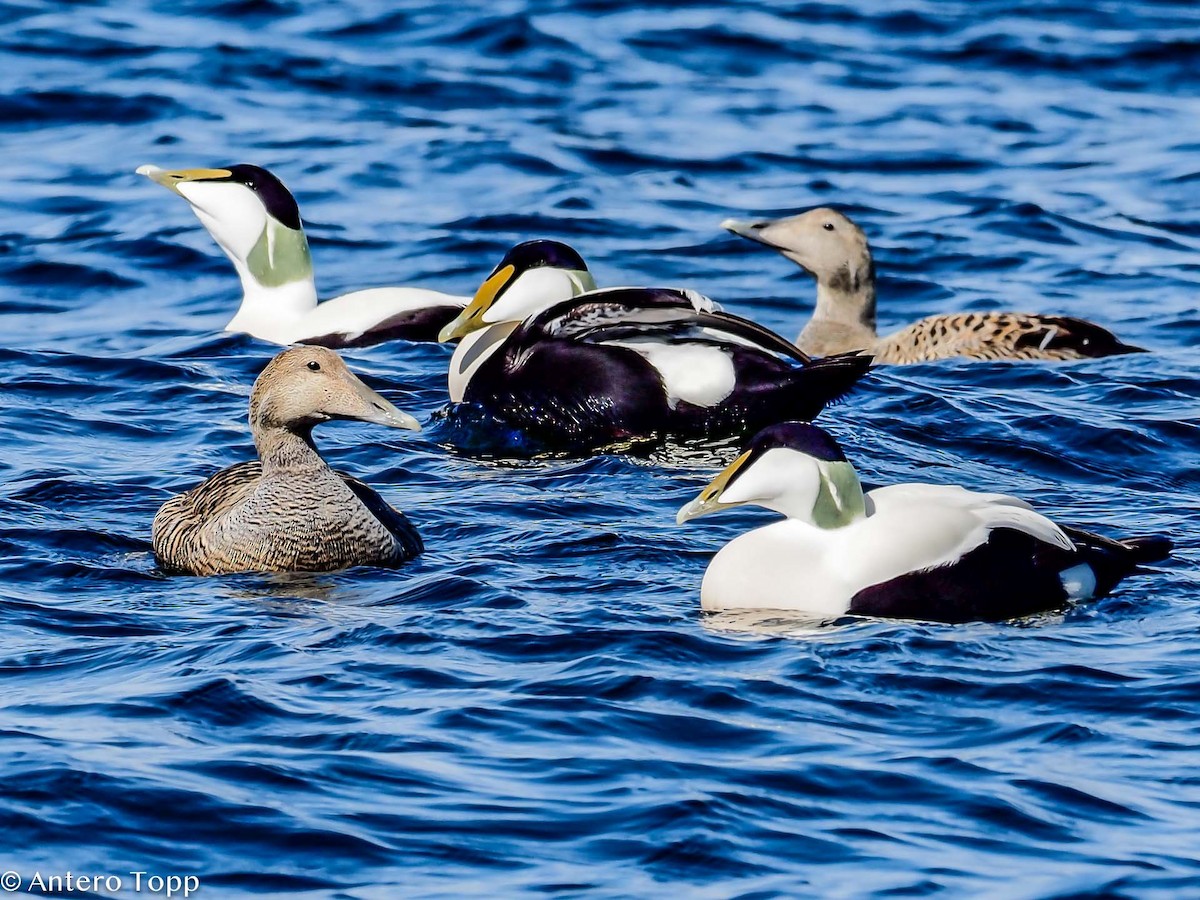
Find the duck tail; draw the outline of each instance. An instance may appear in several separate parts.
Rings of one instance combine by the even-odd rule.
[[[1131,558],[1137,565],[1161,561],[1169,556],[1173,549],[1173,543],[1169,538],[1159,535],[1149,535],[1122,539],[1118,542],[1128,550]]]
[[[816,405],[808,419],[813,417],[825,406],[842,398],[851,391],[872,367],[875,357],[871,354],[858,351],[813,359],[799,370],[798,384],[803,385],[805,398]]]
[[[1018,341],[1018,345],[1037,345],[1042,351],[1068,351],[1082,358],[1093,358],[1147,352],[1144,348],[1125,343],[1107,329],[1093,323],[1075,317],[1039,315],[1034,317],[1042,327],[1031,332]]]
[[[1173,547],[1172,541],[1165,536],[1153,535],[1117,539],[1109,538],[1069,526],[1064,526],[1063,530],[1071,540],[1081,560],[1089,565],[1097,579],[1096,597],[1105,595],[1120,581],[1132,573],[1141,565],[1160,561],[1168,556]]]

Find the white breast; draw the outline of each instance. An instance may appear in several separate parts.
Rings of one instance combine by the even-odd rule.
[[[841,574],[828,563],[827,532],[794,520],[783,520],[739,536],[717,552],[705,573],[701,589],[701,603],[704,610],[766,609],[793,610],[824,618],[838,617],[848,610],[851,593]]]
[[[451,359],[448,376],[448,387],[451,402],[459,403],[463,401],[466,388],[475,373],[484,362],[501,347],[503,343],[521,323],[507,322],[494,325],[469,333],[460,340]]]
[[[237,314],[225,327],[225,331],[245,333],[265,341],[283,345],[295,343],[305,336],[302,324],[318,305],[312,279],[307,279],[273,287],[265,287],[250,279],[243,278],[245,293]]]

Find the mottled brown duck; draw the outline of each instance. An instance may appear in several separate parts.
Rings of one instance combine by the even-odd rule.
[[[336,419],[360,421],[419,432],[419,424],[353,375],[335,352],[321,347],[295,347],[276,355],[254,383],[249,406],[249,421],[259,459],[235,464],[165,503],[155,516],[152,529],[154,553],[162,570],[172,573],[207,575],[243,572],[326,571],[358,565],[395,566],[419,554],[424,546],[414,526],[365,483],[330,468],[317,451],[310,434],[316,425]]]
[[[876,331],[876,293],[874,265],[865,233],[845,215],[830,208],[818,208],[795,216],[765,221],[725,220],[721,226],[733,233],[775,249],[817,279],[816,309],[797,339],[798,348],[817,357],[863,349],[875,354],[875,362],[897,364],[918,363],[957,357],[978,360],[1075,360],[1144,351],[1124,343],[1100,326],[1074,317],[1006,312],[952,313],[927,317],[890,335],[879,337]]]

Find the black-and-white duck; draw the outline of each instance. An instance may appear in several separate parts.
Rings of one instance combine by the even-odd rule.
[[[368,485],[325,464],[310,436],[314,426],[334,419],[350,419],[419,432],[420,424],[355,377],[336,353],[322,347],[302,346],[283,351],[269,363],[254,384],[250,401],[250,426],[259,458],[228,467],[191,489],[168,500],[155,515],[152,530],[153,550],[161,568],[167,572],[206,575],[243,572],[326,571],[357,565],[395,566],[419,554],[424,546],[414,526]]]
[[[796,340],[799,348],[816,355],[862,350],[873,353],[878,363],[899,364],[926,362],[957,357],[976,360],[1074,360],[1138,352],[1142,349],[1124,343],[1104,328],[1075,317],[1007,312],[967,312],[930,316],[882,338],[876,334],[876,272],[865,233],[854,222],[836,209],[818,208],[790,217],[761,221],[725,220],[721,226],[733,233],[777,250],[817,279],[816,309]]]
[[[453,401],[472,404],[540,440],[547,447],[574,451],[673,438],[721,438],[751,432],[781,418],[809,419],[852,388],[870,366],[870,356],[854,354],[814,360],[777,335],[750,321],[717,310],[712,301],[692,291],[660,288],[625,287],[596,290],[583,258],[565,243],[541,240],[519,244],[505,255],[460,316],[441,331],[443,340],[463,338],[451,361],[450,392]]]
[[[826,620],[849,614],[949,622],[1011,619],[1105,595],[1140,564],[1163,559],[1172,548],[1169,539],[1156,536],[1115,540],[1056,524],[1016,497],[933,484],[902,484],[878,488],[864,494],[857,475],[833,437],[808,423],[786,422],[765,429],[754,437],[746,450],[677,514],[679,523],[728,507],[752,504],[781,513],[787,518],[741,535],[722,548],[711,561],[702,581],[701,598],[705,610],[770,609],[791,611]]]
[[[318,302],[309,249],[296,201],[288,189],[270,172],[258,166],[241,164],[224,168],[169,170],[146,164],[136,170],[182,197],[232,262],[242,283],[243,297],[239,310],[225,330],[246,333],[262,340],[283,345],[302,343],[338,348],[367,346],[390,340],[434,341],[443,326],[461,312],[469,298],[415,287],[382,287],[360,290]]]

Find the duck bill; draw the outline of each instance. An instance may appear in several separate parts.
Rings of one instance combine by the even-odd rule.
[[[361,421],[404,430],[421,431],[420,423],[412,416],[402,411],[385,398],[355,377],[354,396],[356,408],[345,417]]]
[[[748,451],[743,453],[713,479],[705,489],[694,499],[679,510],[675,518],[678,525],[712,512],[738,504],[721,503],[720,498],[727,485],[749,458],[750,454]]]
[[[736,235],[775,249],[781,249],[778,245],[767,238],[764,233],[775,222],[771,220],[742,220],[729,218],[721,222],[721,227]]]
[[[511,281],[515,270],[513,266],[506,265],[486,279],[477,291],[470,304],[453,320],[441,329],[438,336],[439,342],[447,342],[464,336],[487,325],[483,317],[493,304],[499,295]]]
[[[178,170],[166,170],[154,165],[147,164],[137,167],[136,172],[179,194],[178,185],[185,182],[219,180],[232,177],[232,173],[224,169],[201,168]]]

